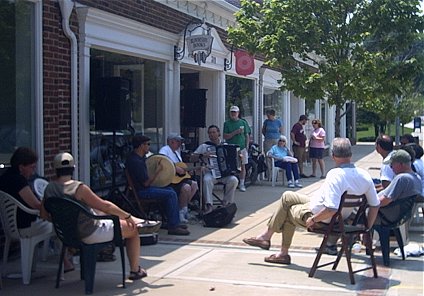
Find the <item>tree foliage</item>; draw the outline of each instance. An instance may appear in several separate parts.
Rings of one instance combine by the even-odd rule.
[[[235,45],[246,49],[253,54],[258,53],[265,57],[265,63],[280,69],[283,79],[283,87],[294,92],[297,96],[307,99],[326,99],[330,105],[336,105],[336,136],[340,136],[340,120],[343,115],[345,103],[352,100],[365,105],[368,101],[376,105],[378,97],[379,107],[386,105],[386,99],[417,92],[410,81],[415,81],[418,74],[424,72],[424,66],[414,47],[418,42],[424,27],[423,16],[419,14],[419,1],[404,0],[264,0],[260,3],[250,0],[241,0],[241,8],[236,14],[237,26],[229,29],[229,37]]]

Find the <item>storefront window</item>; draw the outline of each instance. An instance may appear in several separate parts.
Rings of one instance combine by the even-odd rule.
[[[282,93],[280,90],[268,89],[264,89],[263,100],[264,100],[263,104],[264,108],[263,113],[263,117],[266,118],[266,111],[271,109],[275,110],[276,116],[276,118],[281,118],[283,110],[282,111],[283,106],[283,102]]]
[[[157,153],[162,142],[164,121],[163,113],[165,86],[165,63],[100,50],[92,48],[90,58],[90,184],[95,189],[104,188],[114,184],[118,185],[125,183],[124,164],[128,153],[132,150],[131,141],[131,135],[141,133],[147,135],[152,139],[150,148],[153,153]]]
[[[228,109],[233,105],[237,105],[240,109],[240,116],[245,119],[246,119],[250,126],[253,134],[255,134],[253,127],[253,116],[254,84],[253,80],[234,77],[232,76],[226,76],[226,100],[225,104],[226,116],[226,120],[230,119]]]
[[[34,84],[35,76],[35,51],[34,47],[35,33],[35,4],[27,1],[0,1],[0,78],[1,84],[0,99],[1,103],[0,114],[0,164],[4,164],[8,165],[10,157],[16,147],[23,146],[35,148],[35,116],[34,112],[35,98]]]

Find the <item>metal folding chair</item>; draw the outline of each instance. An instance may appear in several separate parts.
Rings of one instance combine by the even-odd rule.
[[[375,278],[378,278],[376,264],[372,247],[372,241],[369,228],[367,224],[366,213],[367,201],[365,195],[358,196],[354,195],[348,195],[346,191],[342,196],[338,210],[331,220],[329,224],[319,223],[318,227],[308,231],[325,235],[309,273],[309,277],[313,277],[317,269],[326,266],[333,264],[332,269],[335,271],[341,258],[345,253],[351,284],[355,284],[354,274],[365,270],[372,269]],[[366,245],[367,253],[370,257],[371,265],[354,271],[352,267],[351,258],[351,254],[352,244],[359,235],[363,235],[363,240]],[[319,265],[320,260],[327,243],[329,236],[337,236],[341,237],[342,247],[334,261]],[[349,224],[342,218],[342,210],[347,208],[352,208],[356,213],[351,225]]]

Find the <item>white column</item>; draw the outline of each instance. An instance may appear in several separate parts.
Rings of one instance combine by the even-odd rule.
[[[226,86],[225,81],[226,77],[225,72],[221,71],[218,75],[217,88],[217,94],[218,96],[216,101],[213,107],[212,112],[214,112],[215,116],[214,115],[217,125],[218,126],[219,126],[221,130],[221,134],[222,134],[224,122],[225,122],[225,116],[226,112],[228,112],[225,107],[225,100]]]
[[[335,111],[336,109],[334,105],[333,106],[329,106],[327,119],[328,125],[325,126],[326,131],[326,135],[327,141],[330,145],[335,137],[335,124],[334,126],[335,118]]]
[[[283,123],[284,135],[286,135],[287,139],[287,147],[291,147],[291,142],[290,133],[292,125],[296,122],[296,118],[295,118],[291,116],[290,107],[290,95],[289,91],[285,90],[282,93],[282,105],[283,115],[282,113],[283,119],[282,117]]]
[[[321,110],[321,100],[315,100],[314,108],[315,112],[315,117],[316,119],[320,119],[320,120],[322,119]],[[310,118],[308,119],[312,119],[314,118]],[[324,122],[323,124],[325,124]]]
[[[254,142],[259,144],[263,151],[262,142],[263,144],[261,129],[262,131],[262,124],[264,120],[263,110],[264,108],[264,81],[263,83],[264,78],[264,74],[266,70],[266,68],[263,67],[259,68],[258,93],[257,108],[253,110],[257,110],[256,115],[256,120],[257,124],[256,125],[257,129],[256,134],[256,139],[254,139]]]
[[[90,50],[91,44],[87,43],[85,35],[85,27],[87,11],[87,8],[83,7],[76,8],[79,25],[80,23],[79,31],[80,35],[79,44],[79,88],[79,116],[78,120],[79,124],[79,170],[79,179],[88,185],[90,185],[90,127],[89,123],[90,119]],[[78,142],[78,137],[72,136],[72,141]]]
[[[167,135],[172,132],[180,133],[180,63],[176,61],[168,63],[167,74],[168,80],[165,98],[165,103],[164,138],[165,136],[164,143],[165,143]]]

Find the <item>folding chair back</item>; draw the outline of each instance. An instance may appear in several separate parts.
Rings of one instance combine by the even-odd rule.
[[[150,217],[149,216],[152,209],[155,208],[159,210],[162,220],[164,223],[166,218],[165,211],[163,204],[163,200],[159,198],[151,198],[153,199],[145,198],[140,198],[135,190],[134,183],[127,169],[126,168],[125,172],[127,180],[127,185],[125,197],[126,197],[126,201],[131,208],[129,211],[136,215],[148,220]]]
[[[314,229],[308,229],[309,232],[324,234],[324,237],[313,264],[309,273],[309,277],[313,277],[317,269],[326,266],[333,264],[332,270],[335,270],[343,254],[345,254],[348,267],[351,284],[355,284],[354,273],[369,269],[373,269],[374,277],[377,278],[377,272],[375,260],[372,247],[372,242],[368,225],[367,224],[366,214],[367,200],[365,195],[348,195],[346,191],[341,197],[341,199],[338,210],[331,220],[329,224],[319,223],[318,227]],[[353,271],[351,261],[351,248],[355,238],[362,234],[364,237],[364,243],[366,243],[367,252],[370,256],[371,266]],[[341,236],[342,247],[337,256],[336,260],[319,265],[320,260],[324,250],[326,247],[329,236]],[[345,214],[352,211],[354,216],[353,220],[351,224],[346,223]]]

